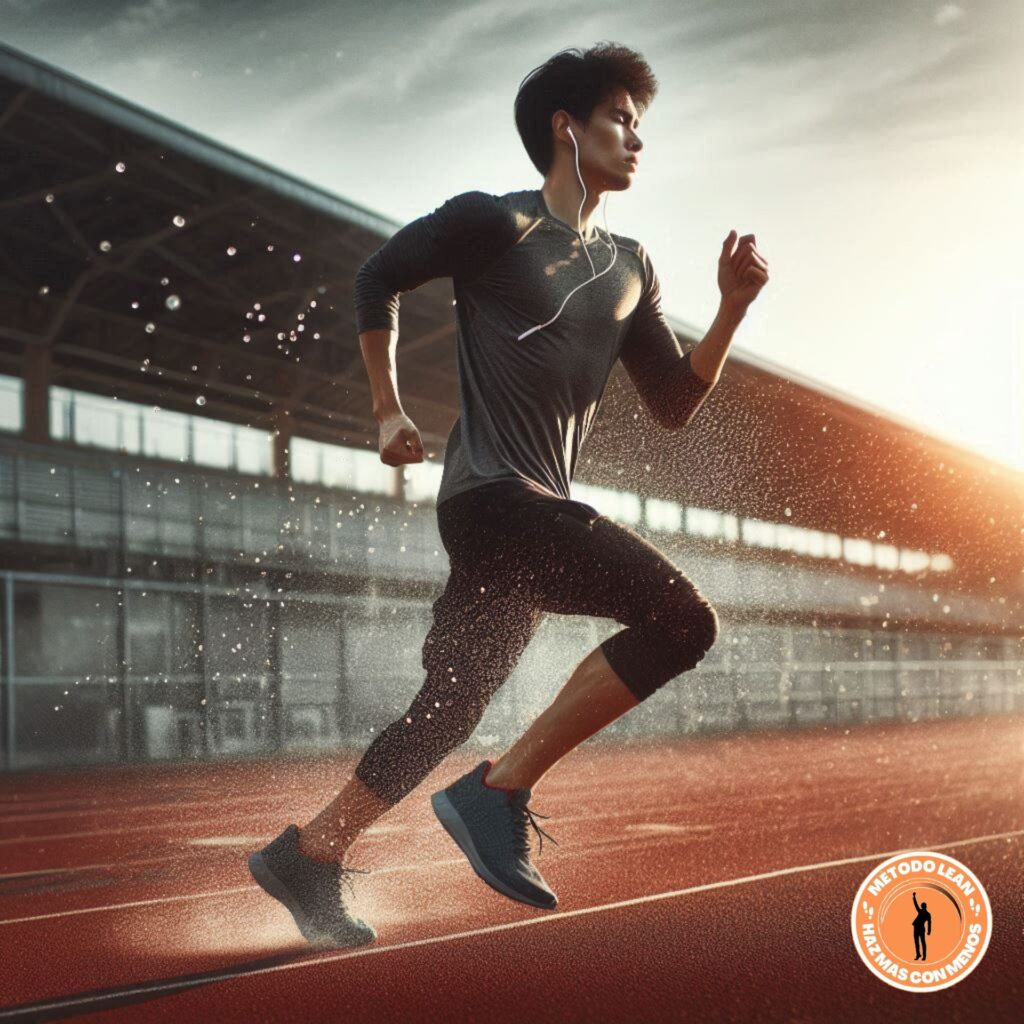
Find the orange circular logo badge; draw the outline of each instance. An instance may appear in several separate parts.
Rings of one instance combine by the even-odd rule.
[[[874,868],[861,885],[854,900],[851,921],[854,943],[862,960],[875,975],[896,988],[917,992],[937,991],[957,983],[973,971],[987,949],[991,934],[992,915],[988,896],[977,877],[962,863],[944,854],[927,851],[916,851],[895,855]]]

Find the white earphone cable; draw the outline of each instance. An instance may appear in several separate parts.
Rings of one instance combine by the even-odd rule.
[[[579,160],[579,149],[574,136],[570,130],[569,134],[573,141],[575,150],[575,158],[577,174],[583,189],[583,197],[578,211],[577,222],[577,231],[592,271],[592,278],[578,285],[567,294],[555,315],[544,323],[536,325],[518,336],[517,340],[521,340],[533,333],[553,323],[560,315],[567,302],[575,292],[591,283],[611,269],[617,259],[617,245],[611,235],[607,225],[607,203],[608,193],[605,194],[604,209],[605,232],[610,240],[610,247],[612,251],[612,260],[604,270],[598,274],[591,258],[581,231],[581,221],[582,209],[586,199],[587,191],[580,171]],[[600,236],[599,232],[595,227],[595,232]]]

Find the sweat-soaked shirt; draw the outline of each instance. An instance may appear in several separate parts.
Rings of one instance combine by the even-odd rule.
[[[618,252],[612,269],[570,296],[556,321],[518,341],[520,334],[553,318],[569,292],[593,276],[576,230],[550,213],[540,189],[494,195],[476,190],[454,196],[432,212],[402,227],[363,263],[355,278],[355,320],[358,333],[373,329],[398,330],[399,295],[435,278],[452,277],[454,287],[461,411],[449,434],[437,502],[496,481],[519,481],[548,494],[567,500],[580,452],[598,412],[610,373],[619,358],[656,422],[672,430],[687,425],[714,386],[693,372],[661,310],[659,280],[641,243],[612,232]],[[596,232],[586,247],[598,275],[612,262],[611,244]]]

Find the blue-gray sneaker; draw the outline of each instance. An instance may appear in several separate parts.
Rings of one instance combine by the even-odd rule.
[[[527,806],[532,794],[529,788],[508,789],[490,785],[485,781],[493,762],[485,760],[473,770],[431,797],[432,808],[442,825],[466,855],[478,876],[497,891],[513,899],[544,909],[555,909],[558,898],[529,860],[530,846],[527,828],[528,823],[541,837],[541,852],[544,835],[558,846],[557,841],[538,826],[533,817],[546,818],[532,811]]]
[[[260,886],[289,910],[303,936],[314,946],[332,948],[364,945],[377,938],[374,929],[360,918],[353,917],[346,909],[341,891],[342,883],[351,883],[350,874],[370,872],[313,859],[303,854],[298,846],[299,832],[297,825],[291,824],[266,847],[248,857],[248,864],[251,874]]]

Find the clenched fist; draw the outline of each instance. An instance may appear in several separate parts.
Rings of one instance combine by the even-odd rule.
[[[380,420],[379,447],[381,461],[390,466],[397,466],[405,464],[423,462],[423,446],[419,432],[411,419],[403,413],[394,413]]]
[[[724,242],[718,265],[718,281],[723,301],[743,314],[768,280],[768,264],[755,248],[755,236],[751,234],[740,237],[735,252],[731,251],[737,235],[732,229]]]

